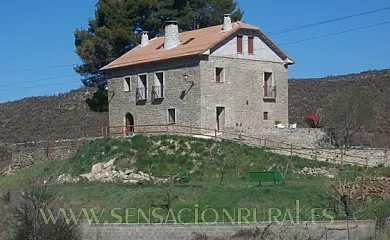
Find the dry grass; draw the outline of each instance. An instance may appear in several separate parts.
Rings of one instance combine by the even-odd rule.
[[[371,145],[377,147],[390,147],[390,143],[388,140],[390,136],[390,90],[390,69],[378,70],[340,76],[329,76],[324,78],[312,79],[293,79],[289,81],[289,108],[290,122],[297,122],[299,126],[307,126],[304,119],[312,110],[319,106],[323,106],[327,104],[331,98],[332,94],[342,92],[353,87],[363,88],[367,89],[369,93],[376,97],[380,108],[381,108],[381,113],[378,120],[378,124],[372,129],[364,133],[360,133],[356,141],[360,144]]]
[[[54,96],[36,97],[31,97],[16,101],[0,104],[0,126],[2,130],[0,133],[0,143],[21,142],[43,140],[71,139],[75,138],[99,136],[101,127],[108,124],[108,113],[99,113],[91,111],[86,104],[85,99],[93,94],[94,88],[81,88],[67,93]]]

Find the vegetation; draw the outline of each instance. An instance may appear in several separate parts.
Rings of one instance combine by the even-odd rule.
[[[0,104],[0,125],[2,129],[0,133],[0,143],[63,139],[100,136],[100,127],[108,125],[108,114],[91,111],[85,101],[86,98],[93,98],[92,92],[96,89],[88,88],[82,88],[73,91],[55,96],[35,97]],[[290,123],[297,122],[299,127],[307,127],[304,119],[310,111],[320,106],[324,106],[331,100],[330,96],[334,93],[341,93],[352,87],[364,89],[371,95],[378,96],[379,111],[374,128],[356,134],[355,138],[359,144],[376,147],[390,147],[389,137],[390,133],[390,93],[384,89],[390,89],[390,70],[377,70],[362,73],[316,79],[293,79],[289,81],[289,101]],[[4,157],[8,155],[0,151],[0,161],[5,161]]]
[[[210,207],[221,213],[226,210],[236,214],[239,208],[256,209],[257,221],[267,220],[270,210],[275,215],[280,210],[279,220],[290,216],[285,212],[294,211],[299,203],[301,220],[311,220],[311,208],[327,209],[337,219],[345,218],[338,202],[329,196],[326,177],[297,174],[303,167],[324,167],[337,170],[342,179],[354,179],[365,174],[375,174],[379,176],[389,175],[389,168],[370,168],[367,172],[361,167],[347,165],[338,166],[325,162],[320,162],[292,157],[286,176],[287,184],[267,185],[260,187],[248,182],[248,172],[267,170],[276,165],[282,168],[290,161],[289,157],[266,152],[262,149],[230,142],[201,139],[179,136],[137,136],[129,139],[102,139],[94,140],[70,159],[37,164],[13,175],[0,179],[0,188],[17,189],[23,186],[42,184],[51,174],[54,178],[63,173],[69,173],[75,176],[90,172],[92,165],[99,162],[106,162],[115,158],[117,168],[133,168],[137,171],[150,172],[157,177],[162,177],[168,174],[176,174],[186,170],[192,171],[192,180],[186,184],[174,184],[170,190],[170,195],[172,210],[177,213],[180,209],[187,208],[191,209],[198,208],[200,212]],[[147,213],[149,209],[167,206],[167,193],[156,184],[145,183],[141,185],[134,185],[122,183],[108,183],[78,182],[49,187],[56,197],[56,204],[79,210],[85,208],[94,210],[99,218],[94,221],[122,222],[127,220],[131,222],[149,222],[144,218],[125,218],[127,208],[137,208]],[[358,219],[375,218],[375,211],[382,212],[390,209],[390,201],[373,197],[368,200],[354,202],[353,207]],[[219,166],[212,163],[212,149],[218,149],[226,157],[235,159],[238,164],[233,167],[228,167],[223,180],[224,184],[220,186],[221,176]],[[175,221],[168,214],[168,209],[164,207],[160,210],[163,218],[151,218],[150,222]],[[193,212],[183,213],[181,220],[185,222],[194,222]],[[203,217],[208,221],[213,221],[213,211],[207,211]],[[111,210],[116,208],[115,213],[121,218],[113,218]],[[168,190],[172,185],[161,185]],[[330,220],[322,216],[318,219]]]
[[[345,146],[349,146],[354,143],[355,134],[359,131],[369,130],[375,124],[377,108],[377,100],[371,95],[361,89],[352,89],[340,94],[337,94],[325,108],[323,113],[322,124],[326,127],[328,132],[335,138],[336,143]]]
[[[130,49],[136,46],[140,41],[142,31],[148,31],[151,38],[162,35],[165,20],[178,20],[179,24],[180,30],[185,31],[221,24],[223,14],[232,13],[233,20],[240,20],[244,13],[239,9],[236,0],[171,0],[167,1],[155,0],[99,0],[96,5],[95,18],[89,20],[89,29],[76,29],[74,33],[75,39],[76,52],[84,64],[75,67],[75,71],[80,74],[83,78],[82,80],[85,86],[92,86],[105,84],[105,80],[99,69],[120,56]],[[87,100],[92,110],[103,111],[107,111],[107,98],[104,88],[100,87],[96,92],[92,99]]]
[[[13,211],[9,225],[10,239],[17,240],[24,240],[28,239],[41,240],[49,239],[56,240],[82,240],[81,236],[82,230],[78,222],[68,222],[64,216],[59,215],[55,222],[49,221],[46,220],[41,213],[41,211],[46,212],[51,211],[55,216],[60,211],[52,206],[53,197],[47,190],[47,186],[42,186],[40,187],[34,187],[26,190],[24,195],[22,195],[18,206]]]
[[[316,109],[320,106],[326,106],[332,100],[332,96],[346,92],[352,89],[364,89],[370,95],[376,97],[379,110],[374,121],[376,124],[370,129],[364,129],[364,131],[358,131],[355,136],[356,143],[362,145],[375,147],[379,148],[384,147],[390,148],[390,142],[388,141],[390,134],[390,93],[385,89],[390,89],[390,69],[384,69],[382,70],[374,70],[352,74],[336,76],[330,76],[322,78],[298,79],[290,79],[289,84],[289,110],[291,123],[298,123],[298,127],[306,127],[305,118],[311,111]]]
[[[101,126],[108,126],[108,114],[95,112],[91,111],[85,101],[86,98],[91,97],[95,89],[83,87],[66,93],[52,96],[36,97],[31,97],[16,101],[4,103],[0,104],[0,125],[2,130],[0,132],[0,166],[2,165],[1,161],[7,161],[9,154],[4,153],[1,143],[27,142],[32,141],[49,140],[72,139],[87,137],[96,137],[101,135]]]

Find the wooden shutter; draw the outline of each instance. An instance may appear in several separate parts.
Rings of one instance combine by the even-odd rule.
[[[253,54],[254,52],[254,39],[253,37],[249,37],[248,40],[248,52],[249,54]]]
[[[242,53],[243,51],[243,36],[237,36],[237,51],[238,53]]]

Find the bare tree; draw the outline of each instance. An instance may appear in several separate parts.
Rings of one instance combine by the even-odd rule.
[[[234,153],[229,146],[225,146],[222,142],[221,144],[216,145],[212,148],[210,148],[211,163],[215,165],[218,169],[220,178],[220,184],[223,184],[225,178],[228,171],[236,166],[238,160],[237,159],[237,154]]]
[[[341,145],[348,146],[352,143],[354,137],[357,132],[367,130],[375,123],[377,110],[377,105],[374,97],[361,89],[352,89],[334,96],[332,101],[326,106],[323,112],[323,124],[329,134],[334,136],[337,143]]]
[[[161,182],[161,179],[154,178],[151,173],[151,172],[154,167],[154,165],[150,165],[146,168],[149,179],[149,183],[154,184],[163,189],[165,192],[167,199],[167,204],[163,206],[169,211],[172,207],[172,203],[173,199],[177,198],[177,195],[176,197],[172,197],[172,193],[173,185],[178,181],[177,178],[179,174],[169,177],[169,178],[166,185]]]
[[[14,234],[13,239],[18,240],[43,240],[47,239],[58,240],[81,240],[81,229],[78,222],[68,221],[68,218],[60,214],[59,209],[54,206],[54,202],[52,197],[48,190],[48,186],[39,186],[37,187],[31,187],[30,190],[23,193],[14,209],[11,224]],[[54,215],[59,217],[54,221],[52,220],[48,221],[43,217],[42,212],[47,213],[49,209]]]

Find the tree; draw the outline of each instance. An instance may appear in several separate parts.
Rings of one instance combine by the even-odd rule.
[[[47,185],[42,186],[30,186],[29,190],[22,195],[18,204],[13,211],[13,217],[9,226],[13,229],[12,239],[19,240],[24,240],[28,239],[41,240],[49,239],[56,240],[82,240],[82,229],[78,222],[68,221],[70,216],[59,215],[60,211],[54,204],[55,200],[51,193],[48,192]],[[46,214],[50,210],[53,214],[53,216],[58,216],[57,220],[51,220],[47,221],[43,216],[42,211]]]
[[[220,180],[220,184],[222,185],[229,170],[233,169],[237,164],[238,160],[237,158],[237,154],[230,145],[229,143],[225,142],[220,142],[222,143],[216,145],[212,148],[210,150],[211,159],[211,163],[215,165],[217,168],[219,172]]]
[[[343,93],[334,96],[333,100],[330,103],[324,110],[323,115],[323,119],[324,125],[328,132],[335,138],[336,142],[342,145],[349,146],[352,142],[354,137],[357,132],[367,130],[375,123],[377,108],[377,102],[373,96],[361,89],[350,89]]]
[[[162,35],[163,31],[164,21],[173,19],[178,20],[180,31],[186,31],[216,25],[221,23],[223,14],[228,13],[232,13],[233,20],[240,20],[244,13],[239,9],[236,0],[99,0],[96,5],[95,18],[89,20],[89,25],[88,29],[76,29],[74,33],[76,52],[83,63],[75,67],[75,71],[81,75],[83,84],[86,86],[105,85],[105,81],[104,77],[99,71],[99,69],[120,56],[137,45],[140,40],[142,31],[148,31],[151,38]],[[99,93],[92,102],[101,102],[99,98],[103,94]],[[98,110],[106,110],[107,107],[94,108]],[[104,88],[99,88],[97,92],[105,92]],[[101,105],[107,105],[107,101],[103,101]]]

